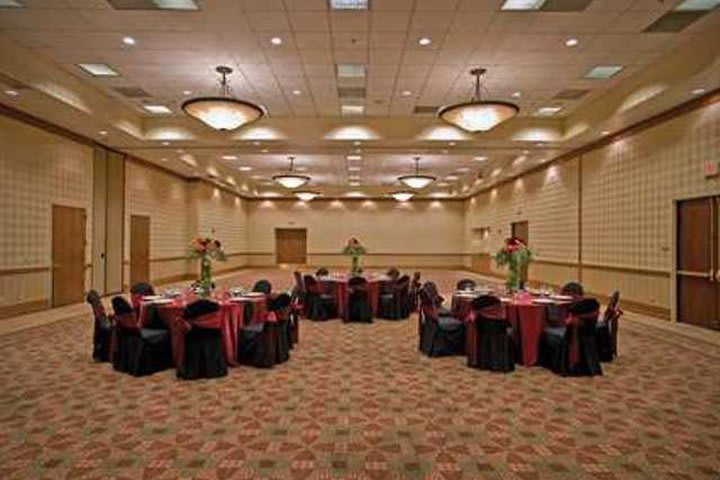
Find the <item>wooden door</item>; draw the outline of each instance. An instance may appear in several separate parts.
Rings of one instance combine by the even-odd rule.
[[[718,244],[718,211],[720,206],[719,197],[709,197],[678,202],[676,212],[677,237],[676,242],[676,308],[678,321],[713,329],[720,329],[720,270],[718,258],[720,248]]]
[[[305,264],[307,260],[307,233],[306,229],[275,229],[276,243],[276,262],[279,264]]]
[[[86,214],[85,209],[53,205],[52,210],[52,306],[55,307],[83,301],[85,286],[85,259],[86,237]]]
[[[130,223],[130,286],[140,282],[150,283],[150,264],[149,260],[150,252],[150,217],[144,216],[132,215]]]
[[[523,241],[527,245],[529,245],[529,225],[528,221],[522,221],[518,222],[513,222],[511,225],[511,236],[518,238]],[[521,275],[521,279],[523,283],[527,282],[528,276],[528,266],[526,265],[522,268]]]

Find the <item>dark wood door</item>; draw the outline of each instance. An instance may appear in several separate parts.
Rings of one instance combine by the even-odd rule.
[[[86,214],[85,209],[53,205],[52,210],[52,306],[55,307],[83,301],[85,286],[85,259],[86,237]]]
[[[132,215],[130,225],[130,286],[140,282],[145,282],[150,283],[150,218],[146,216],[142,216]]]
[[[676,271],[676,309],[678,321],[713,329],[720,329],[720,280],[718,262],[719,249],[718,242],[718,207],[720,207],[719,197],[708,197],[677,202]]]
[[[306,229],[275,229],[276,241],[276,262],[279,264],[305,264],[307,260],[307,233]]]
[[[518,238],[523,241],[527,245],[529,245],[529,225],[528,221],[522,221],[518,222],[513,222],[511,225],[511,236]],[[527,282],[528,276],[528,267],[526,264],[521,271],[521,278],[523,282]]]

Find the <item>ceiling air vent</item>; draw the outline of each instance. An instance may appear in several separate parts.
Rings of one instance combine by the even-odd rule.
[[[553,98],[563,100],[575,100],[579,99],[583,97],[591,91],[587,89],[566,89],[557,93]]]
[[[366,89],[363,87],[342,87],[338,88],[338,98],[351,98],[356,99],[365,98],[366,94]]]
[[[693,23],[708,13],[707,11],[671,11],[659,17],[655,22],[645,28],[644,32],[656,32],[665,33],[680,32]]]
[[[112,88],[118,93],[126,97],[131,98],[143,98],[150,97],[150,94],[141,88],[139,87],[123,87],[121,86]]]
[[[562,12],[568,12],[581,11],[585,10],[592,0],[547,0],[540,9],[541,11]]]
[[[413,113],[417,115],[432,115],[436,114],[438,110],[438,106],[423,106],[419,105],[414,107],[414,109]]]

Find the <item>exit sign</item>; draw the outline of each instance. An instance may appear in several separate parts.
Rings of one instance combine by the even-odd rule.
[[[703,166],[703,172],[704,176],[708,178],[718,176],[720,173],[720,162],[716,161],[706,161]]]

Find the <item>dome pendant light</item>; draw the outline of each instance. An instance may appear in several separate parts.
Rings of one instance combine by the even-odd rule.
[[[308,176],[295,174],[293,173],[294,163],[294,156],[289,157],[290,164],[290,168],[288,173],[275,175],[272,178],[272,180],[284,187],[290,189],[299,188],[307,183],[312,179]]]
[[[516,116],[519,112],[519,107],[513,103],[502,101],[482,100],[482,78],[487,70],[483,68],[477,68],[469,71],[475,78],[475,89],[473,98],[468,102],[442,107],[438,110],[438,117],[447,123],[472,133],[489,131],[498,125]]]
[[[186,114],[197,119],[211,128],[222,131],[231,131],[260,119],[266,114],[261,107],[250,102],[232,98],[227,77],[233,70],[226,66],[217,66],[216,71],[221,75],[220,86],[220,95],[213,97],[199,97],[185,101],[181,107]]]
[[[414,157],[415,165],[415,173],[411,175],[406,175],[398,177],[399,181],[408,187],[415,189],[421,189],[427,186],[436,180],[436,177],[433,176],[420,174],[419,169],[419,163],[420,157]]]

